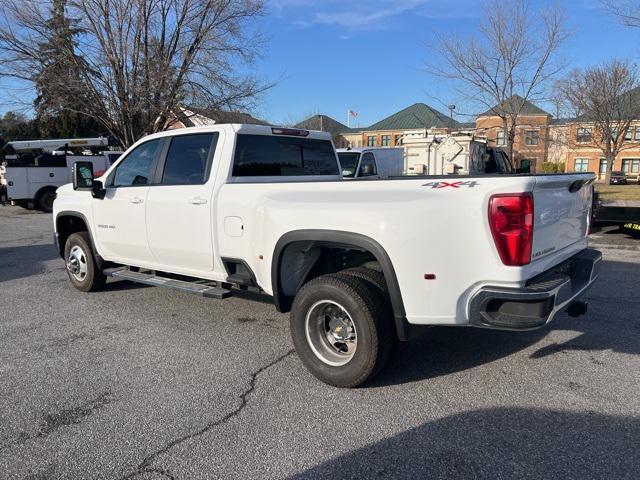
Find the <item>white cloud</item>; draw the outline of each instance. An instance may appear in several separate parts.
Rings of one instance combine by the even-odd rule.
[[[363,30],[383,28],[391,19],[415,9],[429,2],[426,0],[378,0],[366,2],[366,6],[361,4],[355,8],[352,7],[330,12],[317,12],[313,17],[316,23],[328,25],[333,25],[354,30]]]
[[[420,8],[436,1],[441,4],[456,0],[368,0],[364,1],[346,0],[327,0],[323,1],[311,0],[271,0],[271,4],[279,17],[290,19],[293,24],[297,26],[317,24],[337,27],[352,31],[373,30],[388,28],[395,19],[411,12],[421,13]]]

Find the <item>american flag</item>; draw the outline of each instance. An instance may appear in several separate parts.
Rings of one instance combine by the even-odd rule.
[[[349,110],[348,112],[350,117],[353,118],[357,118],[358,116],[358,112],[352,111],[354,110]]]

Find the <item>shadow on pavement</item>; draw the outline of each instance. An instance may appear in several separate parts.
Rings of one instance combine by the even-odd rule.
[[[561,317],[554,327],[581,332],[578,336],[564,343],[556,343],[543,347],[531,354],[531,358],[541,358],[551,355],[571,351],[601,351],[610,350],[616,352],[636,355],[640,354],[640,299],[637,294],[640,283],[640,264],[614,261],[604,261],[598,281],[587,295],[591,309],[586,317],[577,319]]]
[[[54,245],[52,244],[42,244],[40,245],[32,245],[0,248],[0,282],[3,282],[35,275],[41,274],[47,271],[44,262],[57,258],[60,259],[60,266],[64,266]]]
[[[637,440],[640,436],[640,420],[632,417],[607,416],[589,412],[575,412],[525,408],[495,408],[462,413],[431,422],[326,462],[290,478],[297,480],[308,479],[368,479],[372,478],[449,479],[601,479],[605,478],[630,479],[640,478],[640,453],[637,448]]]
[[[373,387],[407,383],[423,380],[461,371],[508,356],[533,345],[542,339],[553,329],[577,331],[582,334],[566,342],[546,345],[530,354],[530,358],[536,359],[573,350],[590,351],[610,350],[630,354],[640,354],[640,302],[637,293],[640,282],[640,264],[622,262],[604,261],[599,279],[587,295],[590,305],[590,310],[586,317],[572,318],[562,313],[549,325],[539,330],[524,332],[508,332],[457,327],[435,327],[427,331],[422,337],[400,345],[384,370],[366,386]],[[592,362],[599,361],[593,357]]]
[[[507,332],[458,327],[434,327],[422,336],[407,343],[400,344],[396,352],[384,370],[366,386],[375,387],[409,383],[445,375],[475,367],[508,356],[537,342],[548,333],[549,327],[531,332]]]

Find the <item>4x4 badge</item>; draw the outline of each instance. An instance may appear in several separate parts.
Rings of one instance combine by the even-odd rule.
[[[449,182],[441,181],[439,182],[430,182],[422,185],[422,186],[429,187],[436,189],[440,189],[449,187],[454,188],[458,188],[465,187],[472,188],[480,184],[475,181],[461,181]]]

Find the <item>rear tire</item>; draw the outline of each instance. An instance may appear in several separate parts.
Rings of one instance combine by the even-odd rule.
[[[382,293],[386,296],[388,294],[388,290],[386,282],[384,276],[381,272],[365,267],[356,267],[340,271],[340,273],[348,275],[365,280],[374,286]]]
[[[91,241],[88,232],[78,232],[69,236],[65,244],[64,256],[67,268],[67,273],[70,280],[74,287],[80,291],[87,292],[97,291],[103,288],[106,282],[106,277],[98,267],[95,259]]]
[[[299,357],[307,369],[317,378],[326,383],[337,387],[348,388],[359,386],[374,376],[388,361],[395,339],[391,316],[379,291],[370,283],[362,279],[343,274],[332,274],[319,277],[304,285],[294,299],[290,318],[292,339]]]
[[[36,201],[36,205],[38,209],[46,213],[51,213],[53,210],[53,204],[56,197],[56,191],[52,189],[48,189],[38,194]]]

